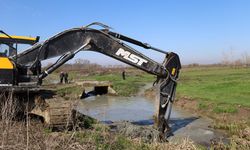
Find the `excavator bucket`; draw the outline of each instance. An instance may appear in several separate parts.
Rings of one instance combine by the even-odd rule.
[[[163,78],[162,77],[158,77],[157,83],[156,100],[156,107],[155,121],[155,125],[161,133],[160,138],[164,138],[170,134],[172,134],[171,131],[169,124],[169,120],[171,111],[172,104],[174,100],[177,83],[176,80],[177,80],[179,76],[179,72],[181,68],[181,64],[178,55],[174,53],[168,53],[163,63],[163,66],[165,66],[167,73],[167,77]]]

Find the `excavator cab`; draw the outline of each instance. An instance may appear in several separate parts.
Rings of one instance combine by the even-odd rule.
[[[36,38],[24,36],[10,36],[4,32],[2,31],[0,31],[3,34],[0,34],[0,85],[3,86],[11,86],[15,84],[16,82],[17,77],[15,75],[16,69],[14,63],[15,60],[10,57],[17,55],[17,48],[19,44],[32,45],[33,45],[39,41],[39,36],[36,37]]]

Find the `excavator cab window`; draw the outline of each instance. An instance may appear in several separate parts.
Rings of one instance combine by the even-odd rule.
[[[8,57],[9,55],[9,49],[10,47],[6,44],[0,44],[0,57]]]

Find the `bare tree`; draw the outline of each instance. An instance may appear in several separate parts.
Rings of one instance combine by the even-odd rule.
[[[248,53],[246,52],[245,51],[242,55],[242,60],[245,65],[248,66],[250,65],[250,57]]]
[[[232,54],[224,51],[222,53],[222,64],[225,65],[230,65],[230,54]]]

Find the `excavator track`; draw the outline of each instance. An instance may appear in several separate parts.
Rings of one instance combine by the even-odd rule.
[[[64,127],[71,127],[74,125],[75,115],[74,106],[72,102],[66,100],[61,97],[57,97],[48,99],[44,99],[40,97],[37,97],[35,100],[35,107],[29,113],[43,118],[43,121],[46,126],[51,127],[61,128]]]
[[[76,113],[75,109],[74,102],[69,100],[65,100],[64,98],[59,96],[55,94],[53,90],[47,90],[40,88],[36,87],[24,86],[20,86],[16,87],[10,87],[0,88],[0,94],[1,98],[0,100],[3,101],[3,96],[5,96],[7,100],[11,102],[17,104],[10,104],[14,106],[17,105],[19,109],[17,110],[16,110],[15,114],[26,114],[27,111],[29,116],[37,116],[42,119],[43,122],[46,127],[59,128],[63,128],[72,127],[75,123],[76,117]],[[10,98],[14,99],[11,101],[8,99]],[[0,109],[1,111],[1,106]]]

